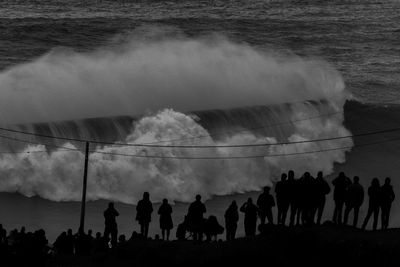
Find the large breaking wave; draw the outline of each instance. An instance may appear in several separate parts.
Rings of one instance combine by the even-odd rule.
[[[148,40],[133,37],[130,42],[89,53],[80,53],[57,49],[32,62],[14,67],[0,74],[0,122],[8,127],[34,132],[44,132],[59,136],[119,141],[130,143],[148,143],[200,145],[252,144],[307,140],[345,135],[350,134],[343,125],[343,106],[347,96],[341,75],[325,62],[278,55],[220,38],[191,39],[181,38],[156,38]],[[270,156],[272,155],[352,146],[351,138],[316,143],[244,148],[149,148],[126,146],[92,146],[93,151],[109,153],[174,157],[219,157],[267,155],[261,158],[210,160],[200,159],[143,158],[96,153],[90,155],[88,190],[88,199],[110,199],[134,204],[141,196],[143,191],[149,191],[153,200],[158,201],[165,197],[177,201],[190,201],[197,192],[207,197],[256,190],[276,179],[281,171],[294,169],[298,172],[323,170],[326,174],[332,172],[334,162],[345,162],[345,150],[293,156]],[[17,151],[40,151],[48,149],[48,153],[2,154],[0,160],[0,191],[16,192],[29,196],[36,195],[56,201],[80,200],[84,156],[82,152],[48,148],[49,143],[80,149],[80,144],[37,138],[33,141],[44,144],[21,145],[16,142],[2,140],[1,148]],[[26,136],[18,134],[12,137],[33,140]],[[103,119],[84,119],[99,116]]]

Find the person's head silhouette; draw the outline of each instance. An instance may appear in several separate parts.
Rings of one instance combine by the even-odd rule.
[[[324,178],[323,177],[323,172],[321,171],[320,170],[317,174],[317,178],[320,179]]]
[[[165,197],[163,200],[163,204],[168,204],[168,201]]]
[[[253,202],[251,197],[249,198],[248,199],[247,203],[249,204],[253,204],[251,203]]]
[[[289,170],[288,175],[288,179],[293,180],[294,178],[294,171],[293,170]]]
[[[391,183],[391,179],[388,177],[386,177],[385,180],[385,185],[390,185]]]
[[[282,173],[281,176],[281,181],[286,181],[287,179],[287,174],[286,173]]]
[[[109,202],[108,207],[108,208],[113,209],[114,207],[114,203],[113,202]]]
[[[148,192],[144,192],[143,195],[143,199],[145,200],[149,200],[150,195],[149,194]]]
[[[196,199],[195,197],[196,201],[201,201],[201,196],[199,195],[200,194],[196,195]]]
[[[371,183],[371,186],[378,187],[380,186],[379,181],[379,179],[375,177],[375,179],[374,177]]]
[[[354,176],[353,181],[355,184],[359,183],[359,177],[358,176]]]

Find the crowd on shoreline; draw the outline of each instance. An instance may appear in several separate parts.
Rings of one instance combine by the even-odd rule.
[[[189,205],[188,211],[183,222],[177,226],[176,237],[179,241],[190,239],[197,241],[202,241],[204,235],[207,241],[217,240],[218,236],[225,231],[227,241],[235,239],[240,213],[244,213],[244,225],[246,237],[256,236],[257,221],[259,220],[259,229],[261,233],[264,225],[274,225],[273,210],[277,206],[277,224],[290,226],[299,225],[319,225],[323,214],[327,195],[331,192],[331,187],[320,171],[314,179],[307,171],[297,180],[293,171],[281,174],[281,179],[275,184],[275,198],[271,193],[271,187],[266,186],[254,204],[252,197],[239,207],[235,200],[230,204],[224,215],[225,227],[221,226],[216,216],[211,215],[205,219],[204,215],[207,211],[206,206],[201,200],[201,196],[197,195],[195,201]],[[20,231],[13,229],[7,236],[7,231],[0,224],[0,252],[7,251],[12,254],[18,255],[27,251],[33,255],[61,254],[66,255],[90,255],[95,252],[106,252],[110,249],[122,249],[129,241],[138,240],[148,240],[149,225],[152,221],[153,205],[148,192],[144,192],[143,197],[136,205],[136,219],[140,226],[140,233],[134,232],[128,241],[125,235],[118,236],[117,218],[119,214],[111,201],[104,212],[105,224],[104,234],[97,232],[94,237],[91,229],[86,233],[81,229],[74,235],[71,228],[60,234],[52,246],[48,244],[45,232],[42,228],[34,232],[26,232],[24,226]],[[339,225],[348,223],[349,214],[353,211],[353,219],[352,226],[357,227],[359,210],[364,202],[364,187],[359,183],[359,179],[356,175],[352,181],[342,172],[332,181],[333,191],[333,198],[335,205],[332,222]],[[369,204],[368,211],[361,228],[365,229],[372,215],[373,217],[372,229],[377,230],[380,211],[381,213],[381,229],[388,229],[390,210],[395,197],[390,178],[386,178],[382,187],[378,178],[374,178],[368,189]],[[170,240],[170,230],[174,227],[172,218],[173,208],[165,198],[157,211],[162,236],[156,235],[153,239],[160,240]]]

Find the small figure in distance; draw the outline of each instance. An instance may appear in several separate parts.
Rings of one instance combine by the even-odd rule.
[[[256,205],[253,204],[252,198],[248,198],[248,201],[243,204],[239,210],[245,214],[244,223],[245,229],[245,233],[246,237],[251,237],[255,236],[257,220],[258,209]]]
[[[287,213],[289,208],[289,194],[288,190],[287,177],[286,173],[282,173],[280,182],[278,181],[275,187],[275,191],[277,203],[278,213],[278,224],[285,225]]]
[[[67,234],[64,230],[57,238],[53,245],[57,254],[68,254],[67,239]]]
[[[100,232],[97,232],[95,236],[95,238],[93,242],[93,246],[92,251],[94,253],[106,253],[108,249],[108,239],[102,236]]]
[[[371,185],[368,189],[369,201],[369,205],[367,215],[364,220],[362,227],[363,230],[365,230],[367,224],[372,214],[374,215],[373,226],[373,230],[377,230],[378,219],[379,213],[381,192],[380,184],[378,178],[373,178]]]
[[[186,240],[186,234],[188,226],[188,222],[187,216],[185,216],[183,222],[179,224],[178,224],[176,232],[176,238],[181,241]]]
[[[260,224],[263,225],[265,224],[265,219],[267,218],[269,224],[273,224],[273,220],[272,209],[275,205],[275,202],[273,197],[270,193],[270,189],[272,189],[268,186],[264,186],[264,192],[258,197],[257,202],[258,209],[259,215],[261,221]]]
[[[232,202],[226,211],[224,216],[225,218],[226,238],[227,242],[235,239],[238,221],[239,220],[238,207],[236,201],[232,201]]]
[[[316,220],[317,225],[321,225],[321,220],[323,213],[326,201],[326,195],[330,193],[330,187],[327,181],[324,179],[322,170],[318,172],[317,177],[315,181],[316,198],[316,202],[317,222]]]
[[[172,208],[167,199],[163,199],[163,203],[162,204],[158,210],[158,214],[160,215],[160,227],[162,231],[162,240],[166,240],[169,241],[170,231],[173,227],[173,223],[171,213],[172,215]]]
[[[364,190],[362,186],[359,182],[359,177],[354,175],[353,182],[349,187],[346,195],[345,206],[344,224],[347,224],[348,220],[349,213],[353,210],[354,210],[353,224],[353,227],[356,227],[358,222],[359,209],[363,203],[364,199]]]
[[[126,236],[122,234],[122,235],[119,236],[118,241],[118,246],[121,250],[122,247],[123,249],[125,245],[126,246],[127,243]]]
[[[108,239],[110,234],[111,236],[111,243],[112,247],[115,247],[117,243],[118,234],[118,230],[117,226],[116,217],[120,215],[119,214],[118,212],[114,207],[114,203],[110,202],[107,209],[104,212],[105,224],[105,228],[103,238]]]
[[[219,240],[217,238],[218,235],[223,233],[224,229],[219,223],[216,216],[212,215],[206,220],[205,225],[205,232],[207,237],[207,241],[215,241]]]
[[[389,177],[387,177],[384,184],[381,188],[381,218],[382,230],[386,230],[388,228],[390,212],[392,203],[394,201],[395,197],[395,196],[392,185],[391,186],[391,181]]]
[[[334,197],[335,207],[333,217],[333,222],[338,224],[342,224],[342,218],[343,208],[346,196],[346,194],[347,190],[351,183],[351,180],[346,176],[344,172],[340,172],[338,177],[333,180],[332,183],[334,187]]]
[[[150,200],[150,196],[148,192],[144,192],[143,194],[143,198],[138,202],[136,209],[137,213],[136,214],[136,219],[138,222],[140,226],[140,231],[142,236],[146,238],[148,237],[149,223],[150,225],[151,219],[151,214],[153,210],[152,204]]]
[[[204,219],[203,215],[206,213],[206,209],[205,205],[201,202],[201,197],[200,195],[196,195],[196,200],[190,204],[188,211],[187,218],[188,225],[190,230],[193,234],[193,239],[197,241],[202,241],[203,237]]]
[[[0,224],[0,244],[4,244],[6,240],[7,235],[7,231],[4,229],[2,224]]]
[[[298,208],[298,197],[297,186],[297,182],[294,177],[294,172],[293,170],[289,170],[288,174],[287,185],[287,189],[289,202],[290,212],[290,219],[289,226],[293,226],[295,223],[296,216]]]
[[[302,209],[301,213],[302,217],[301,217],[303,226],[304,225],[312,225],[314,224],[314,220],[316,208],[317,207],[316,202],[317,193],[316,190],[316,180],[311,176],[309,172],[305,172],[302,178],[298,181],[301,181],[301,185],[300,189],[302,193]]]
[[[66,246],[66,254],[73,255],[74,253],[74,246],[75,240],[74,236],[72,232],[72,229],[68,229],[67,231]]]

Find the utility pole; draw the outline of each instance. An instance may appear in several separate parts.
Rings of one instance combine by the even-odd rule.
[[[84,171],[82,196],[81,207],[80,226],[80,228],[79,226],[80,231],[84,231],[85,215],[86,198],[87,178],[88,167],[89,151],[89,147],[90,143],[86,141],[85,156]]]

